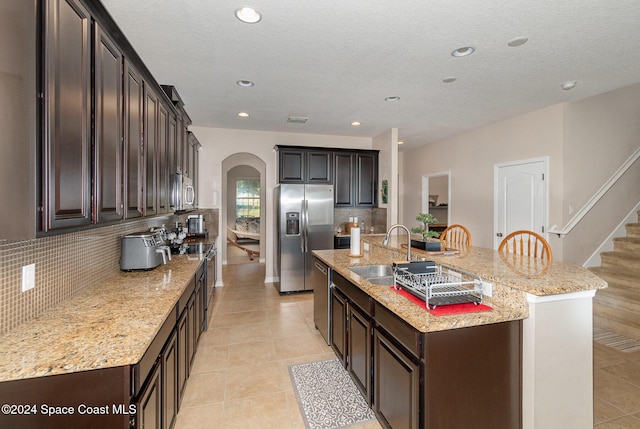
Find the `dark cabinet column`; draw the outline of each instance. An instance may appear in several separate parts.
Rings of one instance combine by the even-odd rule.
[[[342,362],[345,367],[346,365],[346,340],[347,306],[345,298],[335,288],[331,288],[331,325],[330,342],[333,349],[337,356]]]
[[[322,184],[332,184],[332,178],[333,154],[329,151],[308,151],[306,154],[306,162],[307,168],[306,181],[307,183]]]
[[[336,152],[334,155],[334,165],[335,169],[334,182],[334,203],[335,207],[348,207],[353,206],[353,182],[355,175],[355,154],[351,152]]]
[[[162,389],[163,429],[170,429],[174,426],[177,415],[178,393],[178,358],[177,335],[175,329],[164,348],[162,355]]]
[[[45,8],[44,75],[44,88],[45,110],[43,162],[44,172],[43,200],[44,208],[43,230],[47,230],[91,224],[91,18],[89,12],[78,2],[71,0],[48,1]]]
[[[154,370],[147,380],[148,382],[141,392],[139,398],[136,402],[136,411],[135,429],[162,429],[162,394],[161,389],[162,387],[160,365],[156,365]]]
[[[305,161],[305,153],[303,150],[291,149],[279,149],[279,183],[305,183],[305,171],[304,167]]]
[[[357,171],[355,187],[356,191],[356,198],[355,205],[360,206],[377,207],[377,202],[378,154],[368,154],[356,153],[356,171]]]
[[[94,148],[94,193],[97,222],[120,220],[124,218],[122,179],[123,152],[122,145],[122,70],[123,59],[122,54],[114,43],[103,31],[98,24],[94,24],[95,28],[94,34],[95,46],[94,62],[95,78],[95,125]]]
[[[169,179],[168,142],[169,116],[167,108],[161,103],[158,104],[158,134],[157,138],[158,146],[158,171],[157,194],[157,200],[158,214],[167,213],[169,210],[169,202],[170,184]]]
[[[179,409],[182,397],[183,397],[189,372],[189,362],[190,362],[188,354],[189,353],[188,340],[189,336],[188,333],[190,325],[189,324],[189,319],[187,316],[188,311],[184,310],[177,323],[178,343],[178,409]]]
[[[348,307],[348,332],[347,336],[348,350],[348,363],[347,368],[356,384],[369,404],[371,404],[371,356],[372,350],[371,346],[372,324],[370,319],[349,302]]]
[[[144,187],[143,176],[144,167],[142,147],[143,117],[143,96],[144,86],[142,78],[134,68],[125,60],[124,75],[124,130],[125,154],[124,163],[126,218],[142,217],[143,212],[142,191]]]
[[[151,216],[157,214],[157,195],[158,157],[157,138],[158,132],[157,125],[158,97],[147,85],[145,91],[144,119],[143,124],[143,141],[145,165],[145,169],[144,173],[145,179],[144,195],[145,205],[144,216]]]

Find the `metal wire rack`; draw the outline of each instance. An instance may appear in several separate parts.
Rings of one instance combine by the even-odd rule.
[[[417,269],[408,264],[394,266],[394,279],[396,284],[419,298],[424,299],[428,308],[433,310],[436,306],[464,303],[473,303],[478,304],[482,303],[483,289],[482,279],[477,275],[445,264],[428,266],[420,265]]]

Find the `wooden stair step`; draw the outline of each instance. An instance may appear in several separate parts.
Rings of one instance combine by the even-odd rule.
[[[596,275],[609,283],[615,283],[619,287],[634,289],[640,288],[640,279],[637,274],[616,268],[618,267],[612,268],[605,267],[599,266],[601,267],[592,267],[588,269]]]
[[[603,267],[618,268],[624,271],[633,272],[640,275],[640,254],[613,251],[611,252],[601,252],[601,263]]]
[[[623,309],[640,314],[640,290],[636,290],[624,288],[619,288],[612,284],[610,284],[608,288],[597,291],[593,302],[610,307]]]
[[[630,223],[632,224],[627,224],[625,225],[627,234],[627,237],[633,237],[637,238],[640,237],[640,223]]]
[[[633,253],[640,254],[640,237],[619,237],[613,239],[614,247],[614,251],[618,251],[628,253]]]
[[[640,339],[640,314],[622,309],[618,308],[614,308],[599,304],[594,302],[594,325],[631,338]]]

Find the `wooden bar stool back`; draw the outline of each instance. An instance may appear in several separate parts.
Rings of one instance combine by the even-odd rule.
[[[498,252],[532,257],[542,259],[549,263],[552,261],[552,252],[549,244],[546,239],[536,232],[525,230],[518,230],[509,234],[503,239],[498,248]]]
[[[458,248],[465,246],[471,246],[472,242],[471,234],[467,228],[461,225],[457,224],[453,224],[449,226],[441,233],[440,238],[441,242],[446,242],[447,245]]]

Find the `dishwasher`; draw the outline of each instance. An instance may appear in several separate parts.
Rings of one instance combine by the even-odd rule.
[[[329,346],[330,333],[329,331],[330,327],[329,323],[330,317],[330,298],[331,268],[315,257],[312,278],[312,283],[314,294],[314,321],[315,325]]]

